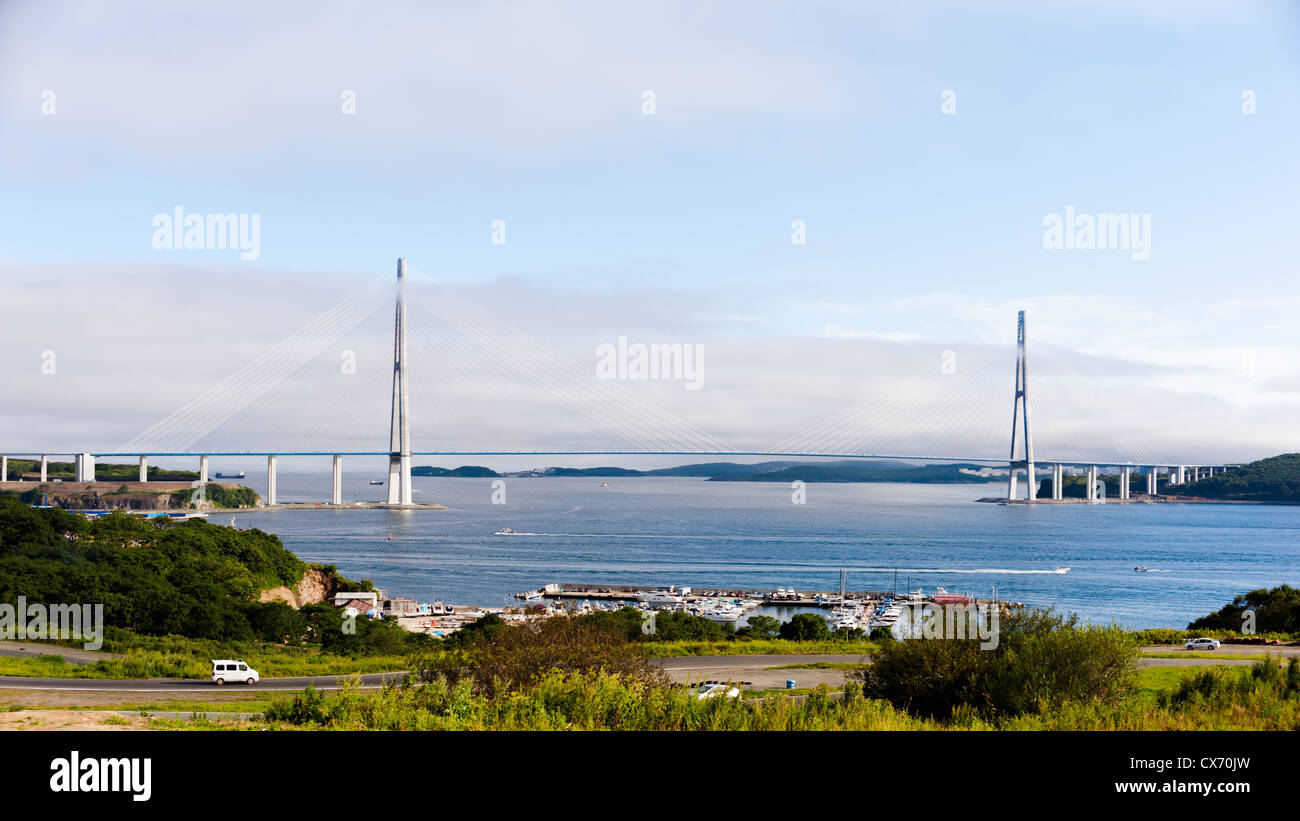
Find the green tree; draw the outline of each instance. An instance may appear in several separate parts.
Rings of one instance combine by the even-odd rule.
[[[790,621],[783,624],[780,629],[780,638],[798,641],[819,641],[828,640],[831,636],[831,632],[825,619],[818,614],[806,613],[800,613],[793,616]]]

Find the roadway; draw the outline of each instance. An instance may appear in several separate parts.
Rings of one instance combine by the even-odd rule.
[[[849,671],[842,668],[817,668],[810,665],[829,664],[861,664],[868,660],[864,654],[784,654],[777,655],[702,656],[653,659],[652,663],[661,668],[676,682],[732,681],[743,682],[751,689],[781,689],[787,679],[794,679],[798,688],[811,687],[823,683],[838,685],[844,682]],[[107,692],[190,693],[205,691],[210,694],[225,692],[240,693],[300,691],[310,685],[319,690],[338,690],[350,676],[330,675],[297,677],[264,678],[256,685],[229,684],[219,687],[208,679],[138,679],[134,680],[0,676],[0,689],[23,690]],[[1153,667],[1185,667],[1249,665],[1269,653],[1286,659],[1300,656],[1300,646],[1225,646],[1218,651],[1219,658],[1204,655],[1167,658],[1142,657],[1137,661],[1139,669]],[[362,688],[378,688],[388,681],[401,679],[403,672],[363,674],[360,678]],[[1165,653],[1176,655],[1188,652],[1179,645],[1142,647],[1143,653]]]

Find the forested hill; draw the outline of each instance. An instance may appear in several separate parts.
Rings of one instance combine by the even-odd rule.
[[[103,603],[105,624],[147,634],[171,634],[199,638],[284,640],[285,604],[258,602],[260,590],[299,583],[309,566],[283,547],[278,537],[258,530],[240,530],[196,520],[145,519],[120,512],[92,520],[60,509],[36,509],[8,498],[0,498],[0,602],[13,604],[22,595],[31,603]],[[341,589],[367,589],[369,582],[356,583],[340,578],[333,568],[324,568]]]
[[[1267,458],[1234,468],[1213,477],[1182,485],[1168,486],[1164,492],[1183,497],[1194,497],[1232,501],[1247,501],[1300,503],[1300,453],[1290,453]]]

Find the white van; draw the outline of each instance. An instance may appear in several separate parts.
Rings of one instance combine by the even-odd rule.
[[[236,683],[241,682],[251,685],[257,682],[259,678],[258,672],[243,662],[236,660],[213,660],[211,678],[217,685],[222,685],[228,682]]]

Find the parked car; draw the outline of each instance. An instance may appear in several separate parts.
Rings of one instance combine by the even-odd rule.
[[[241,682],[250,685],[256,683],[259,679],[259,674],[243,661],[235,660],[213,660],[211,678],[218,685],[223,685],[228,682],[235,683]]]
[[[697,698],[701,700],[717,697],[736,698],[740,697],[740,692],[738,688],[716,683],[714,684],[705,684],[698,687],[696,691]]]
[[[1214,650],[1220,648],[1220,641],[1210,638],[1202,637],[1189,640],[1185,645],[1185,649],[1192,650]]]

